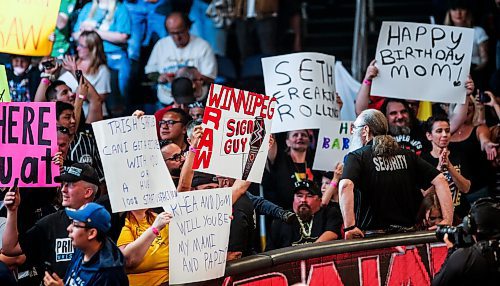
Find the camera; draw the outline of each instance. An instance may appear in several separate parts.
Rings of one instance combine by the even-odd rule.
[[[491,99],[484,91],[480,91],[479,94],[479,102],[484,103],[488,103]]]
[[[445,234],[448,234],[448,239],[453,243],[455,247],[459,248],[463,248],[471,246],[475,243],[474,242],[472,235],[467,233],[464,229],[463,224],[461,224],[455,227],[451,226],[439,226],[436,230],[436,236],[439,241],[444,242],[444,238]]]
[[[46,69],[51,69],[55,67],[55,60],[53,59],[50,60],[42,62],[41,63],[45,70]]]

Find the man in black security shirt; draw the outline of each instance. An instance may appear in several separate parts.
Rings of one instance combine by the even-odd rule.
[[[446,179],[432,166],[420,158],[413,152],[400,148],[394,138],[388,135],[388,123],[384,115],[379,110],[369,109],[362,112],[355,121],[352,129],[351,152],[346,156],[344,169],[339,186],[339,192],[340,204],[344,221],[344,229],[346,239],[365,236],[362,230],[376,230],[388,228],[392,226],[405,227],[415,226],[417,214],[422,198],[421,189],[427,189],[430,184],[434,185],[441,206],[443,217],[442,224],[452,224],[453,210],[450,191]],[[355,199],[357,204],[356,217],[354,207],[355,198],[354,189],[359,197]]]
[[[340,229],[342,222],[342,218],[339,209],[327,206],[321,209],[321,192],[318,186],[311,181],[298,181],[295,186],[294,193],[293,210],[296,215],[296,219],[290,223],[284,222],[276,218],[272,223],[271,234],[267,244],[268,250],[297,245],[336,240],[340,235]]]
[[[447,285],[451,285],[455,286],[464,285],[480,285],[485,286],[494,285],[498,285],[500,280],[500,251],[499,247],[500,231],[500,197],[492,198],[488,198],[480,199],[473,204],[469,215],[464,218],[463,228],[466,233],[473,236],[475,244],[469,247],[456,249],[445,234],[444,239],[449,249],[447,257],[441,268],[432,281],[432,286]]]
[[[64,210],[64,208],[37,221],[33,227],[25,232],[18,235],[17,222],[17,212],[20,201],[19,192],[9,191],[5,196],[4,202],[7,209],[7,220],[5,230],[2,237],[3,241],[2,250],[5,255],[10,256],[16,256],[24,253],[29,261],[38,267],[42,271],[44,262],[50,262],[55,273],[60,277],[64,277],[66,271],[74,251],[67,230],[70,221]],[[62,183],[62,206],[77,209],[93,200],[98,188],[99,178],[95,170],[90,165],[79,163],[75,163],[59,176],[54,179]]]

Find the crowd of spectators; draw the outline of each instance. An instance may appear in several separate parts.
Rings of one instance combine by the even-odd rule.
[[[61,168],[61,187],[41,189],[25,188],[5,188],[5,209],[0,214],[7,218],[0,261],[9,267],[5,276],[14,275],[17,285],[126,285],[126,274],[131,285],[168,285],[170,270],[168,264],[168,224],[172,215],[157,209],[146,209],[112,214],[103,169],[90,123],[117,116],[155,114],[162,157],[179,192],[224,187],[232,187],[233,209],[227,259],[231,260],[268,250],[295,245],[433,228],[438,224],[457,224],[469,211],[470,205],[478,199],[500,194],[499,144],[500,82],[498,43],[493,41],[500,28],[500,1],[492,1],[494,9],[475,22],[469,1],[452,1],[443,24],[474,28],[475,39],[465,105],[433,104],[433,116],[423,121],[417,119],[419,102],[370,96],[371,81],[378,76],[377,62],[371,61],[355,101],[357,118],[351,127],[352,138],[349,155],[330,172],[320,172],[312,169],[318,134],[316,130],[296,130],[272,135],[262,183],[263,197],[258,184],[192,171],[193,161],[203,130],[200,126],[209,85],[214,82],[238,86],[219,75],[218,64],[228,57],[229,32],[236,32],[239,56],[232,59],[236,66],[244,66],[245,60],[259,53],[268,55],[301,50],[299,0],[288,6],[277,0],[234,1],[114,0],[62,0],[55,33],[50,38],[55,43],[51,56],[39,59],[11,54],[5,64],[12,102],[56,101],[59,151],[53,159]],[[294,41],[284,50],[277,42],[282,23],[296,31]],[[267,244],[259,245],[255,214],[267,215]],[[154,100],[148,104],[147,95],[153,94]],[[9,285],[6,277],[0,284]],[[288,17],[278,17],[283,11]],[[492,24],[480,27],[481,22]]]

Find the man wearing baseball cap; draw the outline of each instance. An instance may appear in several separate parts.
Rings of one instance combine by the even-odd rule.
[[[272,224],[272,231],[267,243],[268,250],[297,245],[328,241],[337,239],[340,235],[340,229],[342,222],[342,218],[338,209],[328,206],[321,208],[321,198],[322,194],[320,189],[316,183],[312,181],[307,180],[305,181],[299,181],[295,183],[294,194],[293,209],[297,219],[288,223],[281,220],[275,219]]]
[[[68,236],[67,230],[70,220],[63,208],[62,209],[39,220],[27,232],[18,234],[17,221],[17,213],[20,202],[19,191],[11,189],[5,196],[4,202],[7,209],[7,218],[6,227],[2,237],[3,241],[2,252],[9,256],[14,256],[25,254],[28,260],[38,269],[38,273],[43,273],[44,263],[48,262],[54,271],[60,277],[64,277],[69,264],[72,258],[74,250],[71,240]],[[59,176],[55,178],[56,182],[61,182],[62,206],[77,209],[93,200],[98,188],[99,180],[98,174],[90,165],[81,163],[75,163],[68,168]]]
[[[124,257],[118,247],[108,238],[106,234],[111,227],[111,217],[104,207],[95,203],[87,203],[77,210],[68,207],[64,210],[70,220],[70,224],[67,228],[72,244],[76,249],[63,282],[56,274],[45,272],[44,285],[115,285],[120,286],[129,284],[125,271]]]

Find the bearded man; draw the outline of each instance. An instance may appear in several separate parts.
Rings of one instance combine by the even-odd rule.
[[[328,241],[334,240],[340,237],[340,228],[343,221],[338,209],[327,206],[321,209],[321,192],[319,187],[312,181],[307,180],[305,181],[298,181],[295,185],[294,193],[293,210],[296,215],[296,219],[290,222],[285,222],[276,218],[272,223],[271,234],[267,243],[268,250],[297,245]]]

